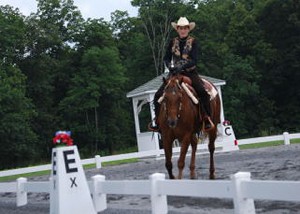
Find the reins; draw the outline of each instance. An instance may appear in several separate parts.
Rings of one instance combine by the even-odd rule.
[[[164,93],[162,97],[161,98],[161,102],[163,102],[163,106],[165,113],[166,111],[165,117],[168,118],[168,109],[166,103],[165,96],[167,88],[168,89],[171,82],[171,80],[169,80],[164,90]],[[183,92],[183,90],[179,83],[179,81],[180,80],[176,79],[176,86],[173,86],[172,89],[173,89],[172,92],[174,95],[179,96],[177,92],[176,94],[175,88],[177,85],[177,87],[182,94]],[[179,119],[181,117],[180,113],[182,110],[182,97],[183,96],[179,97],[179,102],[177,118]]]

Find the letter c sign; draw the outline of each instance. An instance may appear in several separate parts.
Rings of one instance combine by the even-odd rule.
[[[230,127],[226,127],[224,131],[227,136],[233,135],[232,134],[230,131],[231,128]]]

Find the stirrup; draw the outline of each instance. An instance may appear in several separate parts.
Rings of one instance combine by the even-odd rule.
[[[152,122],[151,122],[149,123],[148,124],[148,130],[155,132],[159,132],[160,129],[159,128],[157,125],[155,126],[152,125]]]
[[[215,126],[212,121],[210,117],[209,116],[205,116],[207,117],[204,117],[203,122],[203,130],[204,132],[208,132],[215,128]],[[206,129],[205,126],[206,121],[208,121],[210,126],[210,127]]]

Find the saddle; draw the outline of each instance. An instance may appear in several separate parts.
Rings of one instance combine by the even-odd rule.
[[[206,91],[210,96],[210,100],[213,100],[216,96],[218,93],[218,92],[214,85],[209,81],[204,78],[201,78],[202,82],[203,80],[204,86],[203,84],[205,91],[206,89]],[[182,77],[182,82],[186,83],[187,87],[194,93],[192,94],[196,94],[196,93],[193,87],[192,86],[192,81],[189,77],[185,76]]]
[[[213,100],[215,98],[218,93],[218,92],[214,85],[209,81],[204,78],[201,78],[201,80],[202,80],[204,84],[204,88],[210,96],[210,100]]]
[[[198,100],[194,95],[196,95],[197,94],[192,86],[192,82],[190,78],[186,76],[183,76],[182,80],[182,84],[181,84],[183,88],[195,104],[198,104],[199,101]],[[218,93],[218,92],[213,84],[207,80],[203,78],[200,79],[204,82],[203,86],[204,88],[209,95],[210,96],[210,100],[213,100],[216,96]],[[210,128],[204,128],[204,131],[209,131],[214,128],[214,125],[210,117],[209,117],[202,115],[203,121],[203,126],[201,127],[205,127],[205,122],[206,120],[209,125],[210,123]],[[200,114],[201,116],[201,113]]]

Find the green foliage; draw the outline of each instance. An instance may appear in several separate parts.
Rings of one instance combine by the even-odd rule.
[[[264,86],[266,96],[273,100],[277,108],[276,116],[279,121],[277,125],[279,129],[289,130],[294,132],[299,130],[299,124],[300,118],[299,109],[300,101],[299,97],[300,93],[300,89],[298,86],[300,78],[299,70],[300,66],[299,58],[300,54],[300,39],[299,35],[300,29],[300,5],[299,1],[291,1],[293,0],[283,1],[275,0],[269,2],[258,17],[258,21],[260,25],[260,28],[264,30],[264,36],[270,43],[275,50],[276,55],[274,57],[274,61],[268,67],[265,72],[264,81],[269,83]]]
[[[19,69],[12,66],[1,66],[0,71],[0,127],[1,144],[0,155],[0,169],[25,165],[30,163],[32,159],[39,157],[36,150],[34,149],[37,144],[37,135],[34,133],[30,123],[35,115],[31,101],[25,95],[25,76],[21,73]]]
[[[1,63],[9,64],[19,60],[22,58],[25,50],[25,44],[26,42],[23,35],[26,31],[26,27],[23,18],[19,13],[17,9],[15,10],[9,6],[0,6],[0,45],[1,43],[0,50],[0,57]]]
[[[73,75],[71,79],[71,86],[67,92],[67,96],[60,102],[61,116],[69,119],[64,122],[65,126],[77,133],[76,137],[83,140],[77,144],[87,151],[95,153],[99,150],[111,153],[118,145],[114,146],[117,142],[121,141],[123,136],[120,132],[123,125],[117,122],[126,116],[126,111],[122,110],[122,102],[124,102],[125,95],[122,90],[127,80],[124,74],[124,68],[121,63],[118,50],[115,45],[112,38],[112,34],[105,22],[98,20],[91,20],[86,23],[82,36],[78,38],[79,42],[77,59],[80,59],[79,69]]]

